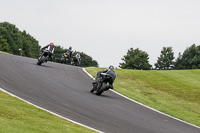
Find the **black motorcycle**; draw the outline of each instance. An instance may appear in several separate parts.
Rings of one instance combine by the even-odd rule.
[[[71,61],[71,65],[79,66],[80,64],[80,56],[79,58],[75,56],[74,56]]]
[[[48,61],[49,60],[49,56],[53,55],[53,54],[50,50],[46,49],[44,50],[43,50],[41,54],[38,58],[38,60],[37,65],[41,65],[43,63]]]
[[[111,88],[109,84],[109,83],[112,79],[113,78],[109,75],[105,73],[101,73],[100,79],[95,83],[93,83],[92,88],[90,91],[91,93],[95,92],[96,95],[100,95],[105,91],[109,90]]]
[[[69,59],[69,54],[68,53],[64,53],[63,55],[62,53],[62,56],[60,60],[61,63],[67,63]]]

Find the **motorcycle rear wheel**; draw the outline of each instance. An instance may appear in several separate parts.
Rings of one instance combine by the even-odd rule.
[[[103,84],[98,90],[97,89],[96,95],[101,95],[105,90],[107,85],[104,83]]]

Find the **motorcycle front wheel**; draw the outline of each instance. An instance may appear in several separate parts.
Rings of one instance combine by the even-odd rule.
[[[41,65],[44,61],[45,60],[45,56],[43,56],[38,60],[37,65]]]
[[[95,89],[94,88],[93,86],[91,90],[89,91],[92,93],[93,93]]]

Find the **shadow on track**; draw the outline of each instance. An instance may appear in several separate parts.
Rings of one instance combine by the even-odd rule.
[[[109,95],[103,94],[99,95],[99,96],[94,93],[92,93],[88,91],[87,93],[92,94],[90,95],[94,95],[98,97],[111,98],[113,99],[114,98]]]

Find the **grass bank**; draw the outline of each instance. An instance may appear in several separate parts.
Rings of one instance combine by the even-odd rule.
[[[7,52],[1,51],[0,52],[2,53],[6,53],[9,54]]]
[[[5,93],[1,91],[0,92],[0,133],[42,133],[46,132],[51,133],[93,133],[95,132],[91,130],[81,126],[75,124],[63,119],[53,115],[47,112],[37,108],[22,101]]]
[[[160,111],[175,117],[193,124],[200,126],[200,70],[171,70],[167,71],[149,70],[150,71],[142,70],[136,70],[116,69],[117,78],[114,85],[114,89],[118,92],[130,98]],[[91,75],[95,77],[97,72],[104,69],[93,67],[89,67],[85,69],[91,74]]]

